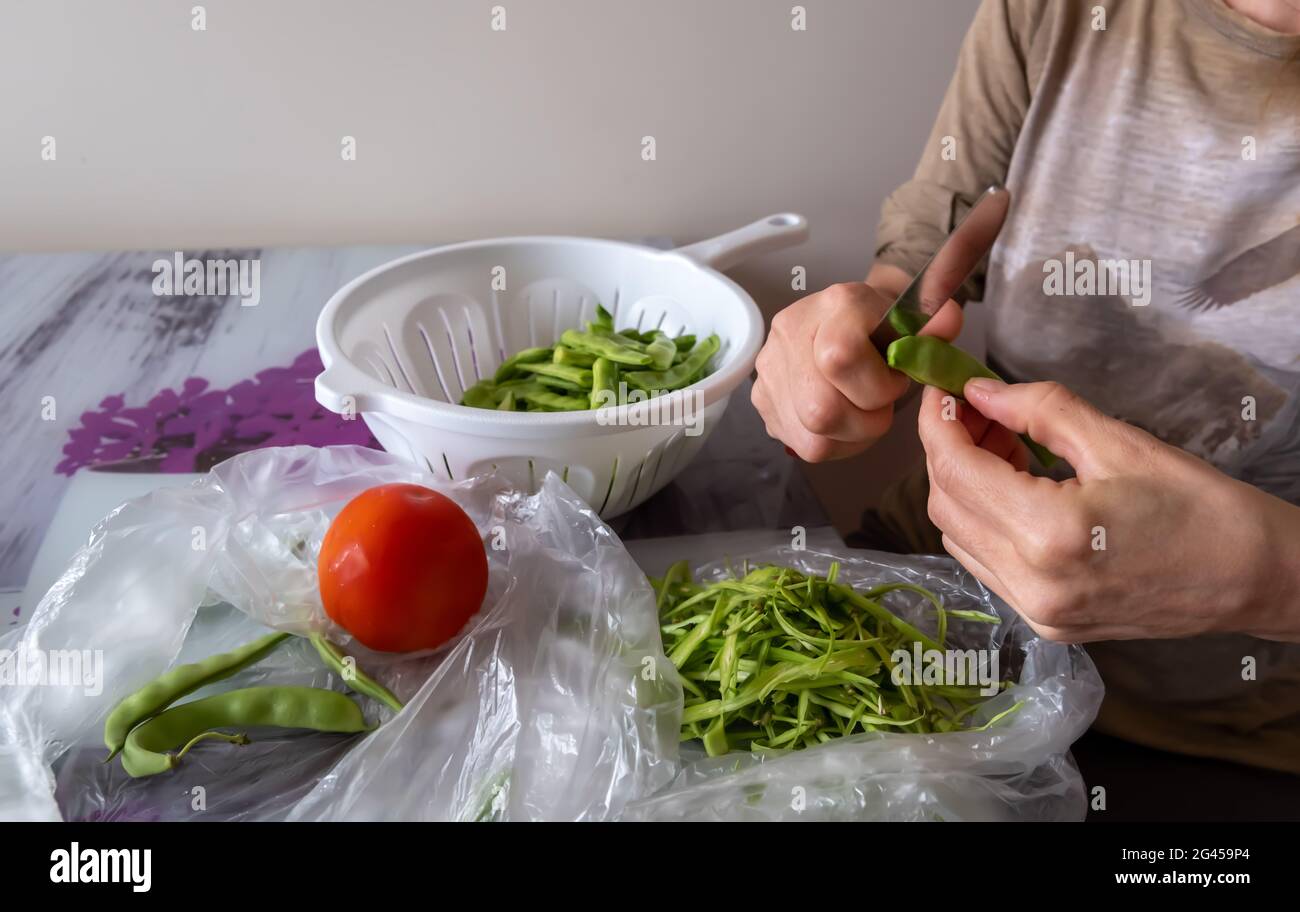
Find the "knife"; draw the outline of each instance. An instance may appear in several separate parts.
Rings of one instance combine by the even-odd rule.
[[[1000,185],[992,185],[985,190],[964,218],[958,223],[938,250],[918,273],[886,313],[871,335],[872,342],[882,352],[899,336],[916,334],[968,278],[992,247],[1005,221],[1010,206],[1010,192]]]
[[[998,184],[988,188],[886,313],[869,338],[882,352],[897,338],[916,334],[961,286],[992,247],[1006,219],[1010,202],[1010,192]],[[1050,469],[1059,457],[1025,434],[1019,435],[1045,470]]]

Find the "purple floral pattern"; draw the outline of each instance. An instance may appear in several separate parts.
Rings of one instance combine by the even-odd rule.
[[[324,368],[314,347],[300,354],[290,366],[265,369],[227,389],[211,389],[207,380],[195,376],[184,381],[179,390],[164,389],[142,406],[128,406],[122,394],[102,399],[98,410],[82,413],[80,425],[72,428],[55,472],[71,476],[81,468],[110,466],[127,471],[170,472],[204,472],[233,455],[253,448],[301,444],[316,446],[347,444],[380,447],[361,420],[348,420],[321,407],[314,398],[314,378]]]

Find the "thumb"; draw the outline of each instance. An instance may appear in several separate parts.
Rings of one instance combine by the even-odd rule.
[[[967,382],[962,396],[983,415],[1017,433],[1025,433],[1067,460],[1081,478],[1103,474],[1109,461],[1103,458],[1115,449],[1115,444],[1127,444],[1129,426],[1107,416],[1063,385],[1053,382],[1022,383],[1010,385],[997,380],[976,378]]]

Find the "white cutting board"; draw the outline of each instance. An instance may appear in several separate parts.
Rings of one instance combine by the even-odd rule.
[[[164,487],[186,486],[202,475],[183,473],[152,473],[100,472],[89,470],[77,472],[70,481],[39,548],[21,598],[20,623],[30,617],[42,597],[65,570],[77,550],[89,540],[92,528],[122,503]]]
[[[728,559],[741,560],[749,555],[773,547],[792,544],[792,536],[789,530],[773,529],[769,530],[741,530],[697,535],[625,540],[624,545],[643,572],[649,577],[659,577],[676,561],[687,559],[695,567],[715,560]],[[806,529],[805,545],[808,550],[842,554],[846,549],[844,541],[832,526]]]

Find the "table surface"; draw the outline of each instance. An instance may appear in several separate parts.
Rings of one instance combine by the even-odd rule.
[[[260,264],[260,302],[246,307],[235,297],[154,294],[154,261],[172,259],[177,251],[7,255],[0,258],[0,391],[13,407],[8,434],[0,438],[0,463],[7,469],[0,511],[0,589],[8,627],[21,622],[35,605],[21,595],[57,508],[74,514],[57,524],[67,540],[54,543],[54,556],[68,555],[98,516],[84,516],[86,509],[105,510],[122,489],[134,493],[181,480],[175,474],[202,471],[238,452],[260,446],[296,444],[375,443],[361,422],[342,422],[315,402],[312,382],[321,365],[314,344],[315,320],[326,299],[350,278],[391,259],[423,248],[414,246],[187,250],[184,257],[199,259],[257,259]],[[624,539],[736,530],[825,526],[828,522],[809,486],[779,444],[767,437],[744,388],[738,390],[720,425],[700,454],[675,481],[636,510],[610,523]],[[75,476],[78,502],[59,506]],[[664,239],[642,239],[652,247],[672,246]]]
[[[315,403],[311,380],[320,368],[314,345],[315,316],[330,294],[352,277],[392,258],[422,248],[412,246],[185,251],[195,259],[259,258],[261,265],[261,303],[250,308],[232,298],[153,295],[153,262],[175,251],[0,255],[0,389],[10,410],[9,433],[0,438],[0,462],[6,474],[0,506],[0,601],[6,616],[0,630],[23,622],[33,605],[22,605],[23,586],[57,510],[63,514],[67,553],[89,526],[70,503],[59,506],[74,476],[84,504],[113,503],[116,490],[139,490],[176,481],[176,474],[202,471],[236,452],[261,445],[373,443],[359,422],[335,422]],[[700,561],[775,544],[799,524],[824,548],[839,541],[807,483],[778,443],[768,439],[742,388],[700,456],[669,486],[634,511],[610,523],[651,574],[686,544]],[[1300,778],[1148,750],[1090,733],[1074,749],[1086,781],[1107,783],[1111,810],[1089,819],[1295,819],[1300,816]],[[141,475],[124,484],[123,472]]]

